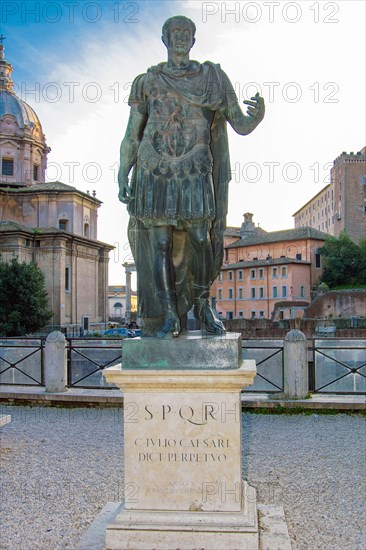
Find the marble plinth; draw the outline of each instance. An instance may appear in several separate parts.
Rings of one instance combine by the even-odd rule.
[[[124,393],[125,483],[124,509],[118,514],[115,522],[106,528],[106,545],[107,549],[186,548],[246,548],[254,550],[258,547],[258,532],[255,491],[242,481],[241,430],[241,389],[252,384],[256,372],[255,361],[242,361],[238,346],[239,335],[234,335],[226,340],[237,348],[234,365],[212,367],[222,348],[223,338],[210,337],[209,351],[203,352],[202,339],[194,339],[185,344],[190,349],[181,355],[179,340],[163,340],[162,347],[170,349],[168,356],[173,358],[176,350],[176,368],[131,368],[130,354],[125,367],[125,345],[123,349],[123,365],[105,369],[103,373],[109,383],[115,383]],[[183,368],[187,362],[196,363],[195,368]]]

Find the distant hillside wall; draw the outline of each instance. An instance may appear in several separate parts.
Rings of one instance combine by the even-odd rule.
[[[354,316],[357,317],[366,317],[366,289],[356,289],[354,290],[346,290],[330,291],[315,298],[306,309],[305,312],[304,317],[309,319],[333,317],[341,317],[345,318]]]
[[[317,319],[303,319],[299,320],[293,319],[282,320],[278,322],[273,322],[269,320],[259,319],[236,319],[223,321],[228,332],[236,332],[240,333],[243,339],[284,339],[287,333],[294,328],[298,328],[305,334],[307,338],[313,338],[317,336],[317,326],[325,321]],[[356,327],[352,328],[353,324],[351,319],[335,318],[333,322],[336,326],[336,332],[330,336],[338,338],[366,338],[366,334],[365,319],[362,323],[357,323]]]

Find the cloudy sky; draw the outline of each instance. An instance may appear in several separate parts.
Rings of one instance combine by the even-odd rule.
[[[60,0],[26,1],[2,0],[1,18],[6,58],[14,67],[13,77],[18,95],[33,107],[39,115],[50,148],[48,180],[60,180],[84,191],[94,191],[103,204],[99,212],[98,239],[117,246],[110,260],[110,284],[124,284],[124,274],[121,264],[129,258],[126,231],[128,219],[125,206],[117,201],[117,175],[120,143],[125,131],[129,112],[127,102],[131,81],[150,66],[166,59],[166,50],[161,41],[161,25],[169,17],[180,13],[193,19],[197,27],[196,41],[191,57],[200,61],[209,60],[220,64],[232,81],[240,101],[260,92],[266,100],[266,118],[251,135],[240,137],[229,127],[230,150],[233,176],[230,189],[228,225],[241,225],[243,212],[252,212],[256,223],[268,231],[293,227],[292,214],[327,184],[332,161],[343,151],[359,151],[365,144],[365,4],[362,0],[314,1],[269,1],[203,2],[195,0],[170,1]]]

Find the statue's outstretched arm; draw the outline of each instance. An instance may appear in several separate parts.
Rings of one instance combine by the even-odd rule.
[[[121,144],[120,151],[120,165],[118,174],[119,194],[119,200],[124,203],[128,203],[130,198],[130,188],[128,182],[128,176],[137,159],[138,150],[146,123],[146,115],[140,113],[137,106],[132,106],[126,132]]]
[[[233,103],[224,110],[224,115],[226,119],[237,133],[241,135],[246,135],[252,132],[263,119],[264,118],[265,110],[264,100],[258,93],[249,100],[242,102],[249,106],[247,110],[247,115],[244,115],[238,103]]]

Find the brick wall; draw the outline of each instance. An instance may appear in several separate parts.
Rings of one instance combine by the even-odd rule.
[[[335,317],[340,317],[345,318],[353,316],[358,317],[366,317],[366,290],[358,289],[360,290],[348,290],[330,291],[322,295],[315,298],[305,311],[305,317],[309,319],[318,318]]]
[[[331,171],[331,178],[333,187],[334,195],[335,210],[339,212],[339,217],[335,216],[334,229],[334,235],[338,236],[343,229],[356,242],[366,235],[366,184],[364,180],[366,176],[366,157],[365,148],[357,153],[343,153],[334,161],[334,165]]]

